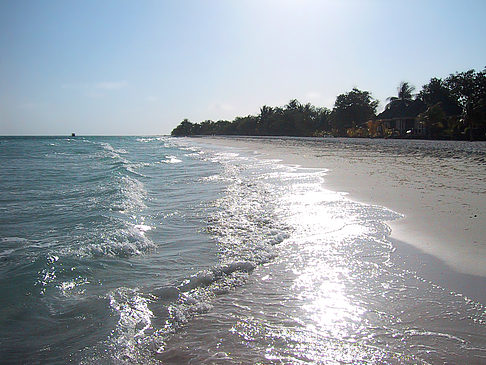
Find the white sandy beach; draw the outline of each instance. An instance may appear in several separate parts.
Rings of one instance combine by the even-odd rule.
[[[430,255],[455,272],[477,277],[486,277],[486,169],[483,161],[475,162],[461,156],[421,155],[414,154],[402,156],[369,150],[365,153],[354,148],[332,148],[319,146],[319,140],[285,139],[278,143],[262,138],[206,137],[204,142],[238,148],[260,154],[265,158],[279,159],[286,164],[296,164],[304,167],[329,169],[325,184],[327,189],[349,193],[350,199],[366,203],[384,206],[404,215],[405,218],[388,223],[392,229],[391,239],[411,245],[412,251],[426,254],[421,257],[409,257],[408,261],[423,261],[422,266],[427,266],[425,257]],[[429,271],[439,271],[439,276],[451,276],[449,270],[424,268]],[[410,252],[406,245],[397,245],[397,252]]]

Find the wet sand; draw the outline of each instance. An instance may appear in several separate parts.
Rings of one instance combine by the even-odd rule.
[[[486,163],[484,159],[485,143],[421,141],[403,141],[285,138],[217,137],[203,137],[203,142],[237,148],[259,154],[264,158],[279,159],[286,164],[293,164],[308,168],[324,168],[329,170],[324,186],[330,190],[348,193],[350,199],[369,204],[384,206],[404,215],[404,218],[389,223],[392,230],[391,237],[396,248],[395,259],[405,264],[419,274],[449,290],[467,295],[486,304],[485,284],[486,280]]]

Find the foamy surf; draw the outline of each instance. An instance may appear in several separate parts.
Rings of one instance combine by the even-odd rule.
[[[161,161],[162,163],[166,163],[171,164],[181,163],[182,161],[174,156],[167,156],[167,158],[166,159]]]
[[[203,140],[154,137],[52,139],[55,146],[39,146],[34,139],[8,141],[24,151],[38,149],[47,156],[44,160],[27,160],[28,164],[17,163],[15,154],[5,156],[0,170],[23,178],[6,185],[3,194],[6,209],[0,210],[2,222],[0,277],[3,304],[0,354],[3,362],[50,363],[304,363],[416,363],[455,362],[480,363],[485,356],[484,306],[423,279],[393,260],[387,222],[401,216],[387,208],[353,202],[344,194],[324,189],[328,170],[288,166],[249,151],[206,145]]]

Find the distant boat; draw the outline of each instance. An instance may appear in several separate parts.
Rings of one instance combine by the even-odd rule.
[[[70,135],[73,137],[75,137],[75,133],[74,132]]]

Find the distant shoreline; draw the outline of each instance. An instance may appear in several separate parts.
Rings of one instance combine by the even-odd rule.
[[[486,140],[486,68],[478,73],[474,70],[452,74],[445,79],[433,78],[416,94],[414,86],[402,80],[397,89],[397,95],[388,97],[384,110],[377,114],[379,102],[369,92],[355,88],[337,96],[332,109],[307,103],[303,104],[296,99],[291,99],[285,106],[261,106],[258,115],[237,116],[232,120],[205,120],[194,124],[186,118],[170,132],[172,136],[217,135],[276,136],[315,137],[327,136],[360,138],[364,137],[379,138],[404,138],[442,140]]]
[[[318,140],[325,139],[340,139],[363,140],[395,140],[418,141],[433,141],[456,142],[468,142],[472,143],[477,142],[482,143],[486,142],[486,140],[470,140],[466,138],[462,139],[427,138],[399,136],[381,137],[365,137],[357,136],[353,137],[347,136],[334,136],[330,135],[320,136],[308,136],[286,135],[222,135],[214,134],[210,135],[199,134],[195,135],[188,135],[174,136],[166,135],[175,138],[186,138],[184,137],[193,138],[232,138],[239,139],[237,138],[273,139],[291,138],[300,139],[314,139]]]

